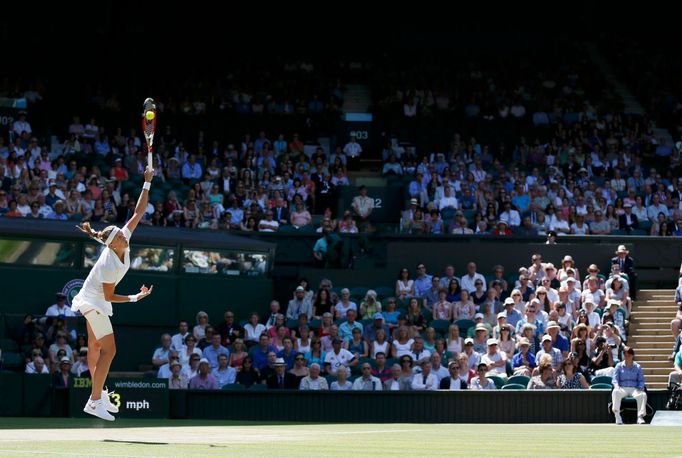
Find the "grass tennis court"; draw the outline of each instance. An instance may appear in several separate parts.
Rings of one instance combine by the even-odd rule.
[[[549,425],[531,424],[496,425],[484,424],[467,425],[451,424],[282,424],[212,421],[188,421],[118,420],[113,423],[87,419],[49,418],[0,418],[0,456],[120,457],[213,456],[311,457],[422,456],[521,456],[525,457],[566,456],[636,456],[682,456],[682,444],[679,428],[604,424]]]

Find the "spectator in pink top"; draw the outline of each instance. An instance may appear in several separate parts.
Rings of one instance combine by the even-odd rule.
[[[299,202],[296,205],[295,210],[291,214],[290,218],[291,224],[297,228],[310,224],[312,220],[310,213],[304,208],[303,204]]]

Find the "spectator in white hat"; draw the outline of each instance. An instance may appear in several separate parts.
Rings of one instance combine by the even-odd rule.
[[[69,357],[65,356],[61,358],[59,366],[57,371],[53,375],[52,381],[55,388],[67,388],[72,385],[71,381],[74,379],[73,374],[70,373],[72,361]]]
[[[470,338],[466,338],[464,341],[464,351],[462,354],[468,358],[468,362],[467,367],[471,370],[475,369],[480,362],[482,356],[474,350],[474,339]]]
[[[507,297],[504,302],[504,309],[501,313],[506,317],[506,322],[516,328],[517,325],[523,318],[522,314],[515,308],[515,300],[511,297]],[[516,293],[520,295],[520,291]]]
[[[631,299],[629,296],[629,291],[623,278],[619,275],[614,275],[609,279],[608,284],[609,286],[606,290],[606,301],[618,301],[620,307],[623,307],[630,315],[631,309]]]
[[[498,340],[494,338],[487,339],[488,352],[481,357],[481,363],[487,364],[488,370],[488,375],[493,375],[501,377],[505,380],[507,378],[506,369],[506,361],[507,359],[505,353],[499,350]]]
[[[540,361],[543,355],[549,355],[552,359],[552,369],[557,370],[563,361],[564,360],[561,351],[558,349],[553,347],[552,337],[547,334],[542,337],[542,348],[536,355],[536,361]]]
[[[199,369],[198,374],[191,378],[189,385],[189,389],[208,389],[215,390],[219,389],[218,383],[214,376],[210,372],[210,364],[207,358],[202,358],[199,363]]]
[[[582,299],[582,294],[579,288],[579,282],[573,277],[567,277],[564,284],[561,288],[566,288],[567,296],[567,300],[566,304],[568,312],[572,314],[578,310],[580,306]],[[585,291],[589,291],[589,283],[586,279],[586,286]]]
[[[587,316],[588,322],[587,324],[594,330],[596,330],[601,322],[601,318],[599,314],[594,311],[595,304],[592,300],[588,299],[583,302],[583,307],[579,313],[583,313]]]
[[[305,313],[311,321],[313,314],[312,303],[306,296],[306,292],[304,286],[299,286],[295,289],[294,298],[289,301],[286,316],[287,320],[297,320],[301,313]]]
[[[512,368],[514,372],[514,375],[520,375],[531,376],[533,370],[536,366],[535,356],[529,352],[530,346],[530,342],[526,337],[521,337],[518,342],[518,347],[519,351],[512,359]]]
[[[552,346],[557,349],[561,351],[564,360],[568,355],[569,347],[570,347],[568,339],[560,333],[561,326],[555,321],[549,321],[546,329],[548,334],[552,339]]]
[[[615,253],[617,255],[611,259],[611,264],[618,264],[621,272],[627,275],[630,288],[630,297],[634,300],[636,300],[637,286],[637,275],[635,271],[633,258],[629,256],[629,252],[624,245],[619,245]]]
[[[626,341],[627,339],[625,328],[625,317],[622,311],[623,310],[619,310],[620,305],[620,301],[616,300],[607,300],[607,306],[602,316],[602,325],[609,321],[616,327],[623,341]]]
[[[275,372],[269,375],[266,381],[268,389],[298,389],[300,384],[298,377],[286,371],[287,365],[284,359],[280,357],[276,359],[274,364]]]

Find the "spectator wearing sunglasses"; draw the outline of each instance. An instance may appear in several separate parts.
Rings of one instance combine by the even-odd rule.
[[[468,386],[466,381],[460,378],[460,365],[459,361],[451,361],[448,366],[449,376],[442,378],[439,385],[439,389],[442,390],[454,391],[457,390],[466,390]]]
[[[488,370],[488,366],[484,363],[480,363],[477,368],[476,374],[477,376],[471,380],[471,384],[469,386],[469,390],[495,390],[496,388],[495,384],[492,379],[486,377]]]

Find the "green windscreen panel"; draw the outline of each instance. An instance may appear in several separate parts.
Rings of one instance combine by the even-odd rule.
[[[49,416],[51,412],[51,395],[52,391],[51,376],[47,374],[23,374],[24,393],[23,402],[23,416]]]
[[[22,416],[22,403],[24,387],[22,380],[22,374],[13,372],[1,371],[0,374],[0,416]]]

